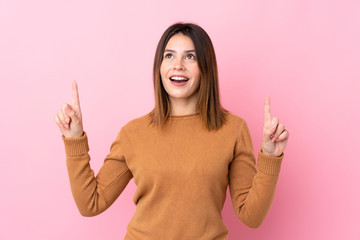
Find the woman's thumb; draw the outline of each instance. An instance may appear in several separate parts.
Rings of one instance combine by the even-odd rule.
[[[75,117],[76,117],[75,111],[73,109],[70,105],[66,104],[64,107],[65,113],[73,119]]]

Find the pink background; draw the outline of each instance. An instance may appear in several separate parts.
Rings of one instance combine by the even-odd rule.
[[[360,95],[360,4],[358,0],[332,1],[326,0],[220,1],[132,1],[91,1],[1,0],[0,5],[1,157],[0,239],[122,239],[135,208],[132,202],[135,186],[132,180],[118,199],[107,211],[96,217],[86,218],[79,214],[71,194],[65,162],[64,148],[59,129],[54,122],[54,116],[64,102],[71,103],[71,83],[74,79],[78,81],[85,129],[88,133],[92,167],[97,174],[119,130],[127,122],[150,111],[153,107],[152,68],[155,47],[163,31],[178,20],[198,23],[208,32],[213,41],[218,59],[222,103],[228,109],[246,119],[252,133],[255,151],[259,150],[263,119],[263,104],[266,94],[271,96],[272,114],[279,117],[291,133],[273,205],[263,225],[258,229],[249,229],[235,217],[228,194],[223,213],[224,221],[230,230],[229,239],[360,239],[359,217],[360,213],[360,160],[357,152],[360,148]]]

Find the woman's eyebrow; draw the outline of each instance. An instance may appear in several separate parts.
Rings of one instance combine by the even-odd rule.
[[[165,52],[171,52],[175,53],[177,51],[170,49],[165,49]],[[188,50],[184,51],[187,53],[191,52],[195,52],[195,50],[193,49]]]

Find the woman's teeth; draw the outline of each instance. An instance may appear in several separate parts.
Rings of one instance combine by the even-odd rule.
[[[170,80],[176,82],[184,82],[190,80],[188,78],[180,77],[171,77]]]

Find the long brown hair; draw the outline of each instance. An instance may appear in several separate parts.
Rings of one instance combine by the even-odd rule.
[[[153,69],[153,76],[155,96],[155,108],[150,112],[151,123],[163,127],[170,118],[171,108],[171,104],[167,93],[162,84],[160,72],[160,67],[163,60],[163,56],[165,48],[170,38],[174,35],[180,33],[185,35],[191,38],[194,44],[199,68],[201,73],[198,99],[196,108],[199,113],[202,123],[209,131],[220,129],[226,122],[226,116],[228,111],[221,106],[220,102],[218,80],[218,72],[214,48],[210,38],[206,32],[198,25],[190,23],[175,23],[166,30],[158,43],[155,55]]]

